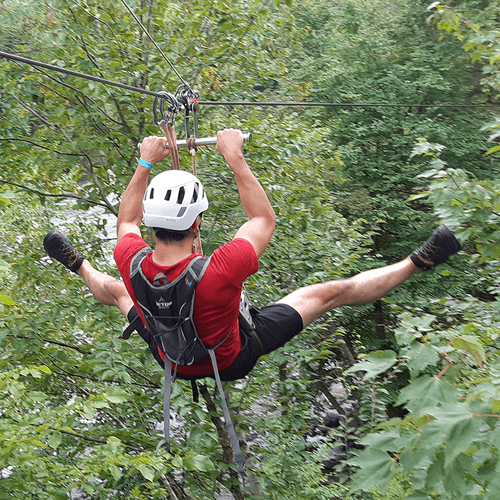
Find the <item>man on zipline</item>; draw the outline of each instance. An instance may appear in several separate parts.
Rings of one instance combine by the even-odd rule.
[[[202,279],[196,288],[194,319],[200,338],[211,349],[229,336],[215,351],[222,380],[234,380],[243,377],[251,371],[260,357],[282,346],[323,313],[341,306],[367,304],[380,298],[412,275],[445,262],[461,248],[450,229],[443,225],[438,227],[423,246],[398,263],[360,273],[350,278],[325,282],[300,288],[253,315],[255,329],[251,331],[240,330],[238,321],[240,298],[243,281],[258,270],[258,259],[266,249],[275,228],[276,216],[264,189],[251,171],[242,153],[243,137],[239,130],[228,129],[218,132],[216,150],[222,154],[234,174],[242,205],[249,219],[239,228],[233,240],[216,249]],[[151,166],[166,158],[170,153],[164,137],[153,136],[145,138],[140,147],[141,160],[122,198],[117,221],[117,242],[114,255],[123,283],[97,270],[73,248],[60,232],[51,230],[44,239],[44,247],[49,255],[83,278],[96,299],[103,304],[117,306],[131,323],[137,319],[139,309],[130,278],[131,261],[138,251],[149,246],[141,237],[140,226],[143,219],[146,226],[153,228],[156,235],[156,246],[142,263],[142,272],[151,283],[159,276],[165,275],[171,283],[180,275],[194,257],[193,244],[200,230],[202,212],[209,207],[202,183],[194,175],[180,171],[168,171],[158,174],[147,186]],[[178,366],[179,378],[193,378],[214,375],[209,358],[189,366]],[[162,368],[164,356],[150,333],[143,324],[136,321],[138,332],[148,344],[153,355]]]

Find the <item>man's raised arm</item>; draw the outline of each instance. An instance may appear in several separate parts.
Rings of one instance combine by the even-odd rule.
[[[242,153],[243,136],[240,130],[227,129],[218,132],[216,150],[222,154],[234,174],[238,188],[242,205],[248,216],[249,220],[240,227],[234,238],[244,238],[251,242],[259,258],[263,254],[272,236],[276,222],[276,216],[265,191],[260,183],[251,171]]]
[[[140,150],[141,159],[137,168],[129,184],[122,197],[119,209],[117,224],[117,238],[118,242],[125,234],[132,232],[140,235],[140,227],[143,215],[142,208],[142,201],[146,190],[151,168],[145,165],[153,165],[167,157],[171,151],[166,146],[166,142],[165,137],[151,136],[143,139]]]

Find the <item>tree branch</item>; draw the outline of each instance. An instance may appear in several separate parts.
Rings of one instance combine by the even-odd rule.
[[[339,403],[338,401],[331,393],[325,382],[319,380],[314,383],[327,399],[337,412],[341,415],[345,415],[345,411]]]
[[[87,355],[91,353],[89,351],[85,351],[79,347],[64,343],[59,341],[55,341],[50,339],[44,338],[39,339],[43,342],[48,343],[75,350],[76,351],[83,355]],[[34,340],[30,337],[25,335],[7,335],[12,337],[30,340]]]
[[[97,438],[84,434],[66,430],[54,428],[51,427],[52,430],[84,440],[101,444],[106,444],[107,440],[101,438]],[[145,449],[141,447],[136,447],[126,443],[122,443],[131,450],[141,453],[145,451]]]
[[[48,147],[40,144],[28,139],[20,138],[9,137],[5,138],[4,137],[0,137],[0,141],[9,141],[16,142],[14,141],[25,142],[31,144],[39,148],[44,149],[51,152],[55,152],[57,154],[68,156],[74,156],[76,157],[87,156],[86,153],[71,153],[63,152],[56,150],[52,150]]]
[[[62,80],[51,75],[42,69],[37,67],[32,68],[37,71],[52,80],[56,83],[69,89],[75,92],[75,93],[83,95],[87,99],[94,104],[99,111],[107,118],[114,123],[118,125],[124,125],[112,117],[104,110],[100,107],[97,104],[93,99],[86,95],[80,90],[68,84]],[[40,84],[50,91],[58,95],[65,100],[69,100],[68,97],[61,94],[52,88],[47,86],[48,85]]]
[[[116,217],[119,213],[109,201],[99,179],[94,171],[92,161],[88,154],[82,154],[82,163],[84,170],[91,176],[94,183],[98,190],[105,205]],[[65,138],[68,143],[72,142],[70,137],[66,131],[62,127],[57,124],[53,125],[37,112],[25,103],[17,96],[14,94],[9,94],[20,103],[19,104],[40,120],[50,128],[55,129]]]
[[[36,189],[16,183],[0,179],[0,183],[9,185],[17,187],[39,195],[44,197],[59,198],[63,199],[66,198],[71,198],[79,200],[84,201],[90,204],[103,207],[109,209],[108,205],[102,202],[98,202],[70,193],[64,193],[58,194],[46,193]]]

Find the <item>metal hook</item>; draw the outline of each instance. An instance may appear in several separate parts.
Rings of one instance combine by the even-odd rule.
[[[178,113],[180,107],[179,102],[175,96],[169,93],[164,91],[159,91],[155,97],[153,105],[153,111],[155,124],[158,125],[160,124],[161,120],[173,124]],[[165,114],[165,108],[164,110],[165,100],[167,100],[169,104],[167,109],[168,115]],[[158,102],[159,103],[159,107],[160,117],[158,111]]]

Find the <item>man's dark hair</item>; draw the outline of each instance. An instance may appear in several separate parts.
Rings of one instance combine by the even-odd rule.
[[[158,240],[166,244],[178,242],[182,241],[188,237],[191,233],[189,229],[181,231],[165,229],[166,228],[152,228]],[[203,216],[203,212],[199,214],[200,220],[200,224]]]
[[[183,241],[190,233],[189,230],[184,231],[180,231],[170,230],[162,228],[152,228],[158,240],[166,244]]]

